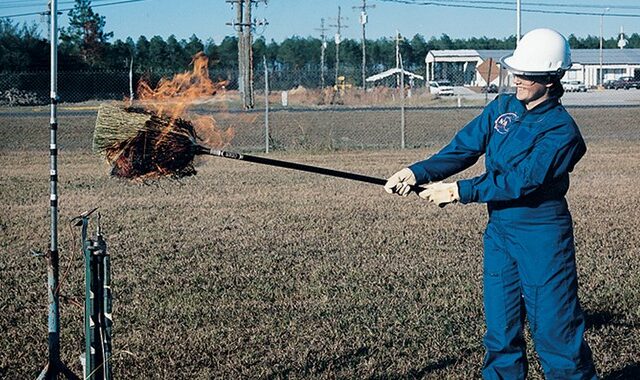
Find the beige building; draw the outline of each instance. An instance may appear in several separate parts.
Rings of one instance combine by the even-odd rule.
[[[488,83],[497,85],[509,86],[511,82],[511,75],[500,69],[499,59],[513,52],[509,50],[482,50],[462,49],[460,50],[431,50],[425,58],[427,81],[446,79],[459,86],[484,86]],[[564,80],[579,80],[589,87],[597,86],[600,82],[600,72],[602,67],[603,81],[616,79],[622,76],[634,76],[640,80],[640,49],[602,49],[602,65],[601,65],[599,49],[573,49],[572,54],[573,67],[566,73]]]

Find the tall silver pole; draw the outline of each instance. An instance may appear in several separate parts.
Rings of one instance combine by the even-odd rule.
[[[57,87],[57,66],[58,30],[57,19],[58,13],[57,0],[50,0],[49,4],[50,16],[50,136],[50,210],[51,217],[50,228],[50,248],[47,256],[48,272],[48,299],[49,303],[48,314],[48,361],[47,365],[40,374],[38,379],[57,379],[58,374],[62,374],[71,379],[78,379],[60,360],[60,326],[59,303],[59,265],[58,242],[58,231],[57,158],[58,153],[57,142],[57,104],[58,100]]]
[[[51,5],[50,58],[50,206],[51,220],[50,224],[51,230],[48,272],[49,312],[48,324],[49,340],[49,360],[50,364],[59,362],[59,309],[57,289],[59,272],[58,263],[59,258],[58,253],[57,229],[58,215],[57,174],[57,103],[58,99],[57,90],[57,44],[58,36],[57,13],[57,0],[51,0],[50,7]]]
[[[264,73],[265,83],[265,153],[269,153],[269,89],[268,68],[266,58],[266,56],[263,56]]]

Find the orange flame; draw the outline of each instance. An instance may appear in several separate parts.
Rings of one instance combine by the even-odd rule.
[[[226,81],[214,82],[209,78],[208,63],[208,58],[204,53],[198,52],[192,60],[193,70],[176,75],[171,79],[161,79],[156,88],[152,88],[147,82],[140,81],[137,91],[140,102],[149,110],[161,117],[166,117],[173,121],[179,118],[190,120],[193,124],[197,135],[211,148],[220,148],[229,144],[234,135],[234,131],[231,127],[223,131],[218,128],[215,119],[211,116],[195,116],[189,117],[188,112],[189,107],[204,99],[214,96],[226,86]],[[170,130],[172,126],[168,125],[165,130]]]

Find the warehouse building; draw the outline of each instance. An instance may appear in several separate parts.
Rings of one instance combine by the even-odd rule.
[[[447,79],[455,85],[478,86],[485,86],[489,83],[497,85],[509,86],[512,81],[510,74],[500,68],[499,61],[501,57],[511,54],[513,50],[482,50],[462,49],[460,50],[433,50],[428,53],[425,59],[426,67],[426,80],[431,81],[441,79]],[[599,49],[573,49],[572,54],[573,67],[566,73],[564,80],[579,80],[589,87],[594,87],[600,84],[600,73],[602,68],[602,81],[615,80],[622,76],[632,76],[640,79],[640,49],[602,49],[602,62]]]

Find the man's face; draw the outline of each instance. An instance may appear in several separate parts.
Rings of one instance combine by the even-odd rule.
[[[527,104],[535,101],[543,97],[547,94],[548,89],[551,85],[547,80],[547,76],[536,76],[514,75],[514,83],[516,86],[516,95],[517,99]]]

